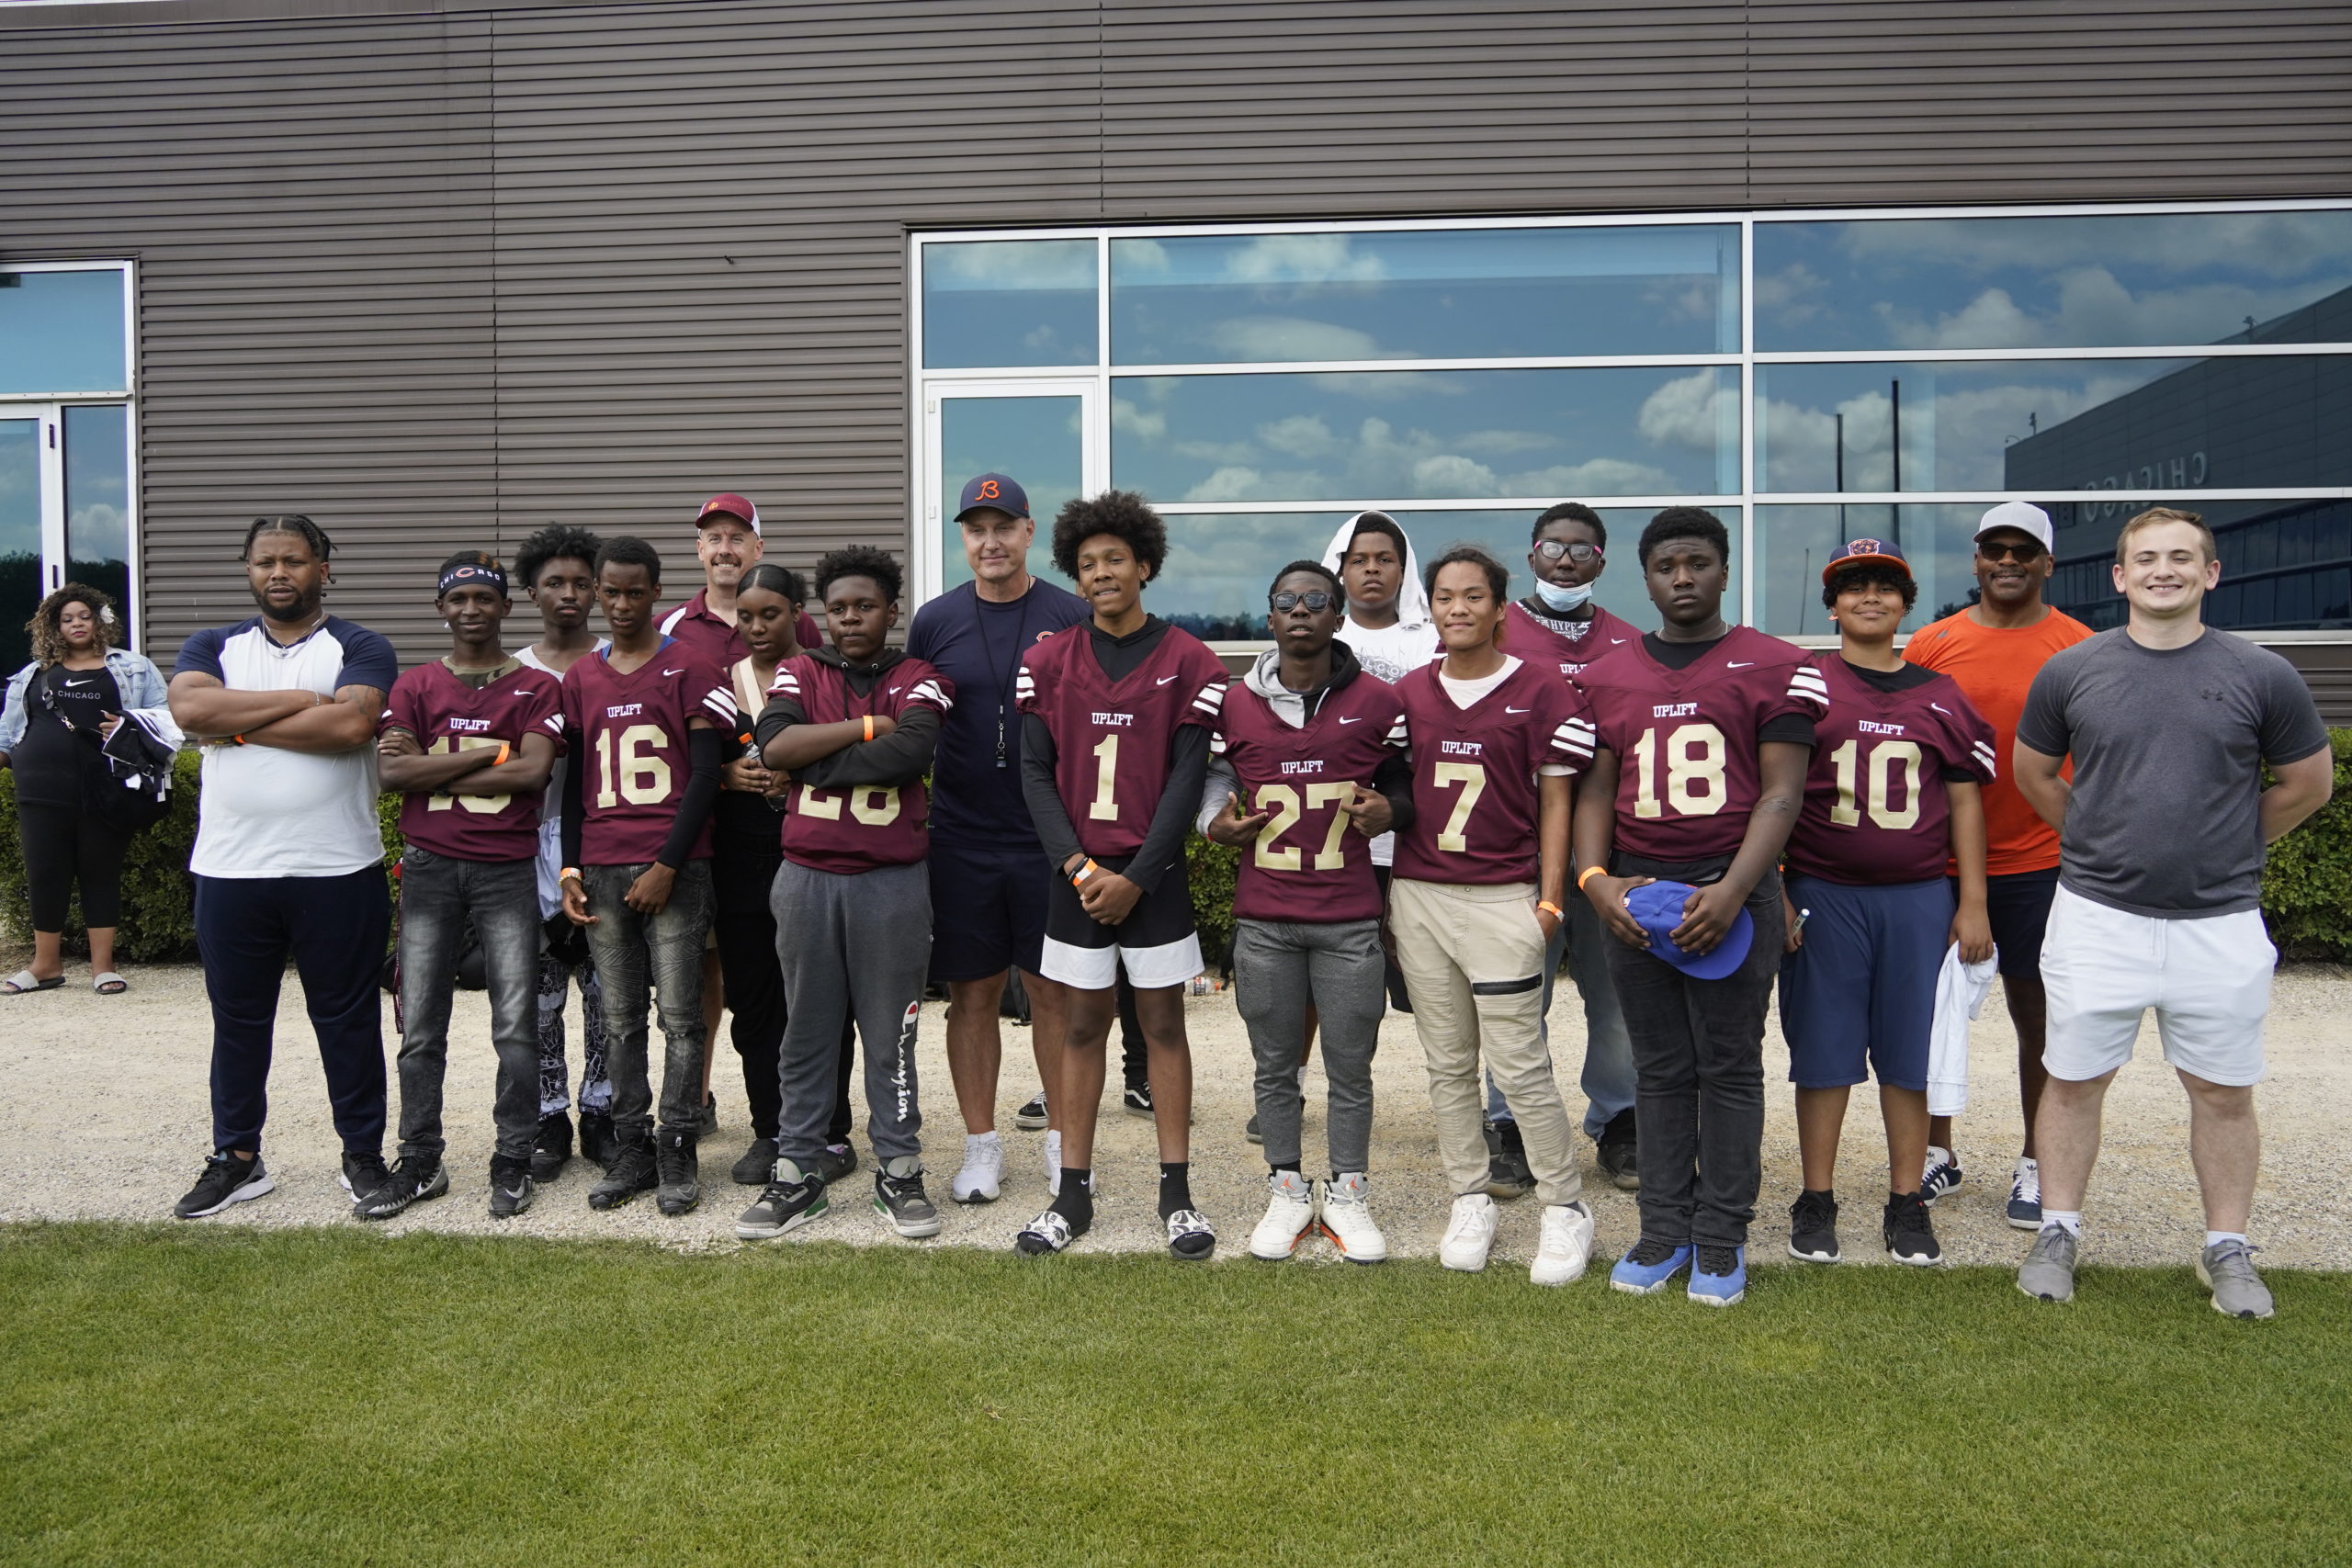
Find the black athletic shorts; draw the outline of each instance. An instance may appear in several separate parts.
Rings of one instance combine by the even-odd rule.
[[[1156,988],[1185,984],[1202,972],[1203,965],[1185,866],[1180,860],[1141,897],[1125,921],[1116,925],[1101,924],[1086,913],[1076,888],[1064,877],[1051,878],[1039,975],[1090,991],[1113,988],[1122,966],[1133,987]],[[1123,871],[1126,857],[1096,860],[1102,871]]]
[[[949,842],[934,837],[927,855],[933,923],[929,978],[941,984],[986,979],[1014,967],[1038,975],[1049,892],[1056,881],[1040,848],[1012,849]]]
[[[2039,980],[2044,932],[2058,882],[2057,868],[1987,876],[1987,914],[1992,936],[1997,950],[1998,971],[2003,976]],[[1952,884],[1957,897],[1957,881]]]

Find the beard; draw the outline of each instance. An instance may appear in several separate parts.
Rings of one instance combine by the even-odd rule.
[[[316,617],[322,602],[324,584],[321,583],[300,594],[292,607],[282,616],[276,612],[264,591],[253,589],[252,596],[264,615],[283,625],[298,625]]]

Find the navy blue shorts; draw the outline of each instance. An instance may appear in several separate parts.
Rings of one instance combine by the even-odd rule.
[[[1052,876],[1042,850],[1034,847],[1013,850],[951,842],[933,838],[928,859],[933,926],[929,977],[939,984],[988,979],[1015,966],[1035,976],[1039,970]]]
[[[1896,886],[1848,886],[1802,874],[1787,878],[1788,899],[1798,910],[1809,910],[1799,952],[1783,956],[1780,975],[1781,1025],[1791,1050],[1790,1080],[1802,1089],[1852,1086],[1874,1075],[1882,1086],[1925,1090],[1936,987],[1956,902],[1951,886],[1943,877]]]
[[[1996,949],[1998,972],[2005,977],[2039,981],[2044,933],[2058,882],[2057,867],[2042,870],[1987,876],[1987,919]]]

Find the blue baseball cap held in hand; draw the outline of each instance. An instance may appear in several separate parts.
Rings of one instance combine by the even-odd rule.
[[[1745,908],[1739,910],[1719,945],[1704,954],[1687,953],[1672,941],[1669,933],[1683,924],[1685,902],[1698,890],[1690,884],[1672,881],[1658,881],[1636,886],[1624,896],[1624,904],[1634,920],[1648,933],[1650,953],[1696,979],[1721,979],[1738,968],[1747,955],[1753,940],[1753,921]]]

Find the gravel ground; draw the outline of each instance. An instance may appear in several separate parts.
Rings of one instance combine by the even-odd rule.
[[[99,998],[78,973],[62,990],[0,1000],[0,1221],[162,1218],[196,1175],[208,1146],[209,1012],[198,968],[134,968],[130,994]],[[2260,1097],[2267,1145],[2255,1230],[2268,1267],[2352,1268],[2351,1202],[2335,1179],[2352,1150],[2344,1111],[2352,1067],[2339,1043],[2352,1004],[2352,972],[2302,965],[2280,974],[2270,1026],[2271,1076]],[[496,1224],[485,1215],[492,1065],[483,996],[458,993],[447,1111],[453,1187],[381,1228],[646,1239],[685,1249],[735,1248],[731,1221],[753,1194],[727,1179],[749,1136],[738,1065],[727,1051],[715,1076],[722,1127],[705,1145],[703,1205],[689,1216],[662,1218],[648,1198],[602,1215],[585,1205],[592,1168],[576,1159],[520,1219]],[[2087,1258],[2101,1263],[2182,1264],[2194,1255],[2202,1229],[2187,1146],[2185,1098],[2160,1059],[2152,1026],[2109,1098],[2105,1147],[2091,1198]],[[1034,1089],[1025,1031],[1006,1024],[1008,1074],[1001,1093],[1008,1175],[1000,1202],[963,1209],[944,1200],[962,1146],[942,1053],[943,1010],[926,1006],[920,1057],[933,1149],[932,1190],[948,1222],[937,1242],[910,1244],[892,1235],[863,1201],[845,1202],[797,1236],[868,1245],[1001,1247],[1044,1201],[1039,1135],[1012,1130],[1011,1111]],[[1240,1258],[1263,1200],[1261,1152],[1242,1137],[1250,1105],[1248,1040],[1227,993],[1189,1000],[1196,1077],[1194,1196],[1220,1228],[1219,1258]],[[338,1151],[296,980],[287,978],[266,1149],[278,1190],[215,1222],[263,1226],[354,1223],[336,1182]],[[1971,1111],[1958,1140],[1970,1179],[1935,1211],[1947,1258],[1957,1263],[2013,1263],[2026,1244],[2000,1214],[2018,1130],[2012,1038],[1996,996],[1975,1028]],[[1377,1066],[1373,1201],[1397,1257],[1432,1256],[1448,1212],[1411,1020],[1390,1018]],[[1098,1224],[1080,1250],[1160,1248],[1152,1128],[1117,1106],[1115,1066],[1098,1145]],[[1784,1051],[1776,1033],[1766,1044],[1770,1089],[1757,1260],[1774,1261],[1799,1168]],[[1868,1090],[1856,1094],[1839,1172],[1849,1259],[1883,1264],[1875,1232],[1883,1149]],[[1599,1181],[1582,1145],[1603,1256],[1629,1246],[1637,1229],[1633,1198]],[[1531,1198],[1505,1205],[1497,1261],[1531,1257],[1539,1211]],[[1581,1056],[1581,1020],[1571,991],[1555,1007],[1555,1053],[1577,1114],[1572,1075]],[[1321,1079],[1309,1078],[1308,1169],[1319,1168]],[[1299,1257],[1330,1259],[1318,1242]],[[844,1194],[865,1197],[862,1177]]]

